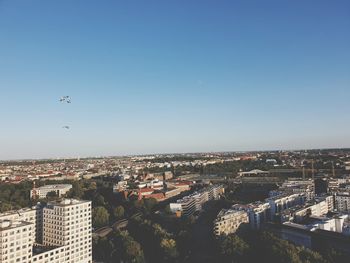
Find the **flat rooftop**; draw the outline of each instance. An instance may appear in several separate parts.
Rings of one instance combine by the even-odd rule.
[[[52,185],[47,185],[35,188],[40,190],[44,190],[61,189],[70,188],[73,186],[70,184],[56,184]]]
[[[47,206],[48,209],[51,206],[68,206],[80,204],[86,203],[90,203],[91,201],[82,200],[72,199],[64,199],[60,200],[54,201],[48,203]]]
[[[34,225],[33,223],[22,221],[16,221],[4,220],[0,220],[0,231],[3,231],[13,229],[20,227],[32,225]]]

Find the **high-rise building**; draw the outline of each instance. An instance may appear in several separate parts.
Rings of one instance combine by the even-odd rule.
[[[0,219],[0,263],[31,262],[32,258],[32,249],[34,241],[34,224],[29,222],[21,221],[13,221],[6,219]]]
[[[31,209],[26,209],[0,214],[0,263],[14,263],[18,262],[25,263],[91,263],[92,261],[92,249],[91,202],[71,199],[63,199],[63,200],[49,203],[44,207],[38,206]]]

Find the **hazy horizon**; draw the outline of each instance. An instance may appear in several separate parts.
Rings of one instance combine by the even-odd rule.
[[[138,2],[63,0],[54,2],[41,0],[26,1],[2,0],[0,4],[0,85],[1,102],[0,160],[52,158],[74,156],[109,156],[174,152],[175,153],[202,152],[249,151],[272,149],[350,148],[349,120],[350,74],[350,1],[248,1],[156,1]],[[72,104],[59,102],[60,96],[71,95]],[[69,130],[61,128],[69,125]]]

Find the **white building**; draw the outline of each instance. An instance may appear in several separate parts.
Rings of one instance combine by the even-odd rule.
[[[32,256],[32,248],[34,241],[35,236],[34,235],[34,224],[29,222],[4,220],[1,219],[0,222],[0,262],[3,263],[26,262],[31,262]]]
[[[217,217],[214,222],[214,231],[215,235],[219,236],[220,235],[227,235],[231,233],[235,233],[241,224],[245,223],[249,223],[248,215],[246,211],[240,210],[242,211],[231,209],[222,209],[217,216]]]
[[[72,187],[72,185],[70,184],[56,184],[52,185],[47,185],[40,187],[37,188],[35,187],[31,190],[30,195],[31,198],[40,198],[38,199],[46,198],[48,193],[53,192],[59,197],[66,194]]]
[[[295,211],[293,216],[295,221],[298,222],[300,222],[307,217],[312,216],[316,216],[318,217],[326,215],[330,210],[329,211],[329,206],[327,200],[325,199],[323,200],[313,204],[309,204],[302,208]]]
[[[346,192],[348,193],[338,193],[334,195],[335,209],[339,212],[349,212],[350,210],[350,193]]]
[[[261,176],[266,176],[270,174],[270,172],[269,171],[265,171],[256,169],[253,170],[244,172],[239,172],[238,175],[240,177],[247,177],[245,176],[249,177],[254,176],[252,177]]]
[[[41,242],[42,230],[42,208],[40,204],[38,204],[38,205],[31,208],[25,208],[18,210],[5,212],[0,214],[0,220],[7,220],[13,222],[26,222],[33,223],[34,238],[35,236],[37,242]]]
[[[271,219],[276,214],[281,212],[286,209],[290,208],[297,205],[301,205],[304,204],[305,200],[305,195],[303,194],[289,194],[291,195],[285,194],[287,195],[284,195],[268,198],[267,201],[269,203],[270,207]]]
[[[113,193],[118,193],[127,189],[128,182],[126,181],[119,181],[118,183],[113,186]]]
[[[192,215],[195,211],[200,211],[205,203],[210,200],[217,200],[224,191],[224,189],[222,185],[218,185],[216,186],[214,185],[201,190],[183,198],[176,201],[178,202],[174,203],[170,203],[170,208],[173,213],[181,213],[181,215],[188,216]]]
[[[250,227],[253,229],[260,229],[261,225],[270,220],[270,204],[267,202],[256,202],[245,205],[238,205],[240,204],[233,205],[231,209],[238,210],[242,210],[247,212],[248,214]]]
[[[314,181],[311,179],[306,179],[306,180],[295,178],[291,178],[287,180],[286,180],[279,189],[281,191],[291,194],[304,194],[306,198],[307,201],[312,200],[315,196],[315,190]]]
[[[92,263],[91,210],[91,202],[67,199],[61,201],[49,203],[42,210],[42,224],[36,227],[41,220],[37,208],[33,209],[29,209],[0,214],[0,263],[14,263],[18,262],[25,263]],[[35,243],[35,239],[44,239],[42,244]],[[36,236],[42,232],[43,238]],[[36,228],[42,229],[42,231],[35,231]]]

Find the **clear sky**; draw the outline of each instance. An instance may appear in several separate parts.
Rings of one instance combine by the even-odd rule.
[[[324,0],[195,0],[123,1],[61,0],[57,1],[37,0],[0,0],[0,159],[110,155],[150,153],[244,150],[350,147],[350,1]],[[72,104],[62,104],[57,100],[64,95],[72,96]],[[62,129],[69,124],[70,130]]]

